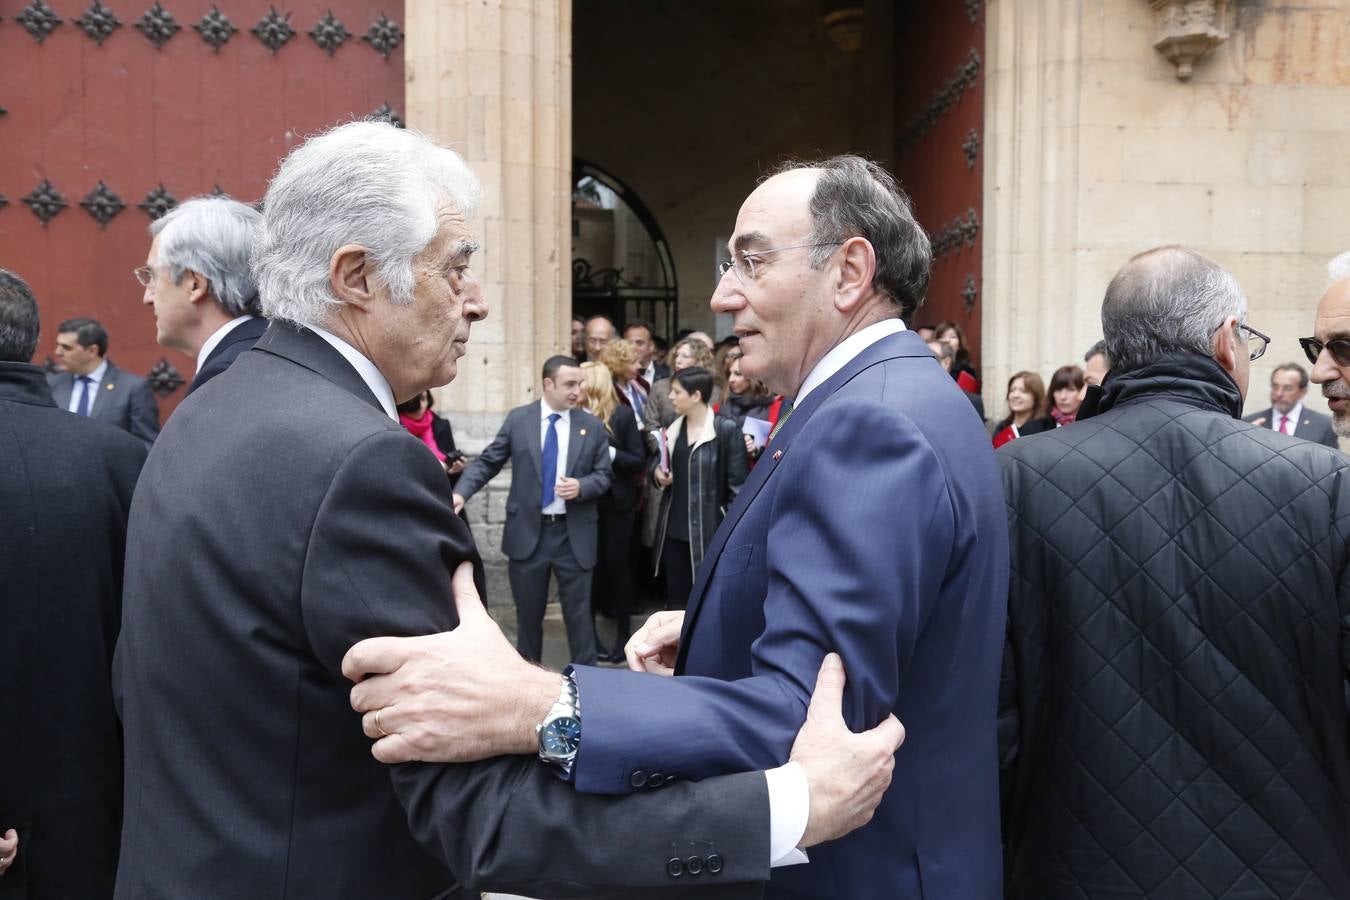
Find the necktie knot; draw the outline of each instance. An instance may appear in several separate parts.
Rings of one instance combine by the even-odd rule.
[[[548,416],[548,418],[550,425],[554,425],[562,417],[557,413],[553,413]]]

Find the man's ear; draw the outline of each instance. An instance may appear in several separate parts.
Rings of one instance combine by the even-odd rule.
[[[1231,374],[1235,372],[1237,363],[1234,337],[1235,317],[1229,316],[1211,338],[1211,348],[1214,358],[1224,370]]]
[[[191,303],[203,302],[209,295],[209,283],[204,275],[188,269],[184,274],[184,278],[188,280],[187,286],[189,299]]]
[[[836,290],[835,306],[842,312],[852,312],[860,301],[871,294],[873,278],[876,270],[875,251],[869,241],[864,238],[855,236],[845,241],[842,246],[842,258]]]
[[[367,248],[356,244],[349,244],[336,249],[330,260],[330,287],[335,297],[346,304],[365,309],[374,300],[372,270]]]

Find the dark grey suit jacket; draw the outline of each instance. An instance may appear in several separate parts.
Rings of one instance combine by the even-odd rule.
[[[541,402],[537,401],[511,410],[491,444],[464,469],[454,491],[466,500],[492,480],[509,458],[512,463],[512,481],[506,507],[507,517],[503,533],[502,551],[512,560],[529,558],[538,544],[541,527]],[[579,498],[566,502],[568,537],[578,564],[584,568],[594,567],[597,557],[598,499],[609,490],[613,478],[606,431],[599,419],[584,410],[571,410],[566,467],[558,472],[580,480]]]
[[[469,897],[468,890],[499,889],[539,896],[633,895],[672,884],[665,870],[670,857],[717,849],[725,869],[693,886],[723,886],[768,878],[768,801],[763,775],[755,773],[702,784],[685,783],[624,801],[579,795],[534,757],[511,757],[466,766],[381,766],[372,757],[339,667],[347,648],[365,636],[433,633],[456,625],[448,584],[456,564],[477,556],[467,526],[452,512],[443,471],[425,446],[388,417],[355,371],[332,347],[311,332],[274,322],[255,347],[182,402],[150,454],[132,505],[122,627],[114,671],[125,731],[126,811],[117,892],[119,899],[188,897],[387,898]]]
[[[1339,441],[1329,416],[1308,409],[1304,407],[1298,420],[1294,425],[1293,436],[1339,450]],[[1277,415],[1272,407],[1255,414],[1245,417],[1244,421],[1268,428]]]
[[[160,423],[157,402],[147,380],[120,369],[110,361],[89,417],[116,426],[140,439],[148,446],[153,443],[160,430]],[[68,371],[49,375],[48,380],[55,402],[61,409],[68,409],[74,386],[74,375]]]

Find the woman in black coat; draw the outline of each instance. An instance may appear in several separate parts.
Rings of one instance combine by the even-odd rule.
[[[598,524],[597,562],[592,583],[592,612],[610,615],[616,620],[616,639],[608,650],[596,634],[601,661],[620,662],[624,660],[623,649],[631,634],[631,612],[634,602],[635,584],[631,561],[639,492],[646,460],[645,449],[632,407],[621,403],[615,388],[611,371],[603,364],[587,362],[581,366],[586,377],[585,408],[604,423],[609,444],[613,474],[611,488],[597,500]]]

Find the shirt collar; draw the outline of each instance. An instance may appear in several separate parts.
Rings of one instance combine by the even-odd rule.
[[[546,400],[541,398],[540,403],[541,410],[540,417],[541,421],[546,421],[551,414],[556,414],[560,416],[559,421],[570,425],[570,410],[555,410],[550,407]]]
[[[308,328],[327,342],[343,356],[353,367],[375,396],[388,416],[397,423],[398,418],[392,390],[384,376],[372,362],[344,340],[318,326],[310,324]]]
[[[221,342],[227,334],[240,325],[254,317],[250,315],[242,315],[227,322],[218,328],[203,344],[197,356],[196,366],[199,372],[205,361]]]
[[[1277,411],[1272,410],[1274,419],[1277,425],[1283,415],[1287,415],[1291,423],[1297,423],[1301,417],[1305,405],[1300,401],[1293,406],[1287,414],[1282,414]]]
[[[873,344],[886,337],[907,330],[901,318],[890,318],[872,324],[851,335],[832,348],[812,369],[793,400],[794,406],[800,405],[807,395],[839,371],[849,362]]]
[[[76,381],[81,377],[87,377],[97,384],[101,384],[108,370],[108,362],[105,358],[97,368],[93,370],[86,376],[76,376]]]

